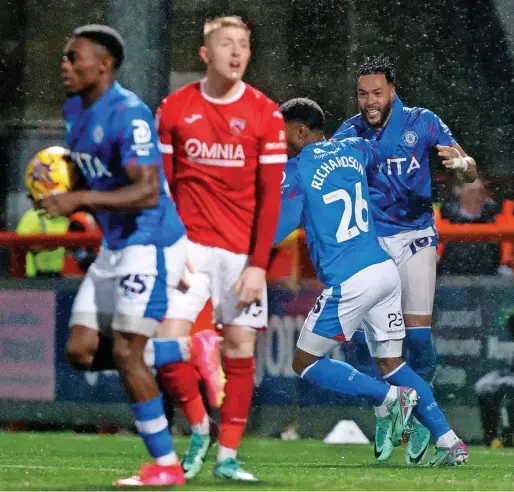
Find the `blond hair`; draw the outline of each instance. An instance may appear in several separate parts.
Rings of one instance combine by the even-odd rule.
[[[250,30],[247,24],[243,21],[241,17],[237,16],[224,16],[206,20],[204,25],[203,32],[204,42],[210,34],[222,28],[229,27],[233,27],[240,28],[246,31],[250,34]]]

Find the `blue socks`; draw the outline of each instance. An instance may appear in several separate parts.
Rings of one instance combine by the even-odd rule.
[[[406,328],[406,336],[404,340],[404,348],[407,352],[406,361],[411,369],[431,385],[435,377],[436,365],[436,355],[433,346],[431,336],[431,327]]]
[[[390,389],[389,385],[374,379],[358,371],[351,366],[343,362],[324,357],[307,368],[302,374],[302,378],[318,385],[325,389],[329,389],[346,395],[355,396],[369,397],[375,406],[382,405]]]
[[[172,438],[168,426],[168,422],[164,414],[163,401],[162,396],[160,393],[158,396],[148,401],[141,403],[130,403],[135,416],[135,424],[141,438],[142,438],[149,453],[159,464],[166,465],[173,464],[176,460],[176,456],[174,452]]]
[[[397,386],[407,386],[416,390],[419,397],[418,403],[414,408],[413,414],[419,421],[423,425],[429,429],[432,435],[436,440],[451,429],[444,415],[435,400],[430,386],[405,363],[404,363],[391,374],[387,376],[386,380],[390,383]]]

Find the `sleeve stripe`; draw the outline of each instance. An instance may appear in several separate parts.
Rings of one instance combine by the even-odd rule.
[[[275,155],[261,155],[259,158],[259,163],[262,164],[280,164],[284,163],[284,165],[287,161],[287,155],[285,154],[277,154]]]
[[[164,154],[173,154],[173,146],[170,144],[163,144],[162,142],[158,141],[158,149]]]

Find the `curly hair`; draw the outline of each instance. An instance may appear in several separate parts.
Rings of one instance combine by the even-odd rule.
[[[364,61],[359,67],[357,73],[358,73],[358,77],[366,75],[375,74],[384,74],[386,79],[389,84],[396,85],[396,70],[391,60],[387,56],[380,54],[381,55],[367,57]]]

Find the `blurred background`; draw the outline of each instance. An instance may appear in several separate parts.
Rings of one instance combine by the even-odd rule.
[[[507,0],[399,0],[383,2],[368,0],[148,0],[0,0],[0,231],[15,231],[30,206],[24,185],[24,169],[30,157],[43,147],[65,144],[60,108],[64,98],[59,71],[62,49],[73,28],[86,23],[106,23],[118,29],[127,42],[127,60],[121,72],[120,81],[139,95],[154,110],[167,93],[202,75],[203,66],[197,54],[206,17],[228,14],[241,15],[252,30],[252,59],[246,80],[280,103],[292,97],[304,96],[317,100],[327,113],[329,135],[347,118],[357,112],[355,98],[356,68],[365,55],[385,53],[397,63],[398,91],[406,105],[428,107],[446,122],[463,148],[476,159],[482,181],[474,187],[458,187],[433,159],[434,200],[445,235],[436,300],[434,332],[439,361],[435,390],[457,431],[467,440],[508,443],[513,411],[510,393],[494,387],[494,396],[481,406],[474,384],[492,370],[509,372],[514,356],[514,343],[510,334],[514,319],[514,287],[512,274],[514,167],[514,2]],[[115,373],[80,374],[68,367],[63,357],[69,311],[78,282],[95,250],[95,240],[65,253],[54,278],[29,272],[25,264],[37,250],[6,235],[0,237],[0,402],[0,425],[130,425],[130,417]],[[278,248],[270,269],[271,328],[259,339],[257,386],[250,432],[278,435],[287,427],[304,436],[323,436],[342,418],[352,418],[370,436],[374,420],[366,404],[308,387],[294,376],[290,364],[295,338],[319,290],[308,260],[300,233]],[[476,211],[473,222],[489,224],[487,242],[463,243],[465,233],[452,231],[452,223],[463,222],[458,210],[469,207]],[[362,364],[367,363],[350,343],[334,355]],[[496,412],[496,429],[484,436],[483,410]],[[89,226],[73,224],[72,229],[90,234]],[[511,236],[501,234],[500,226],[512,230]],[[468,260],[461,266],[455,258],[464,256]]]

